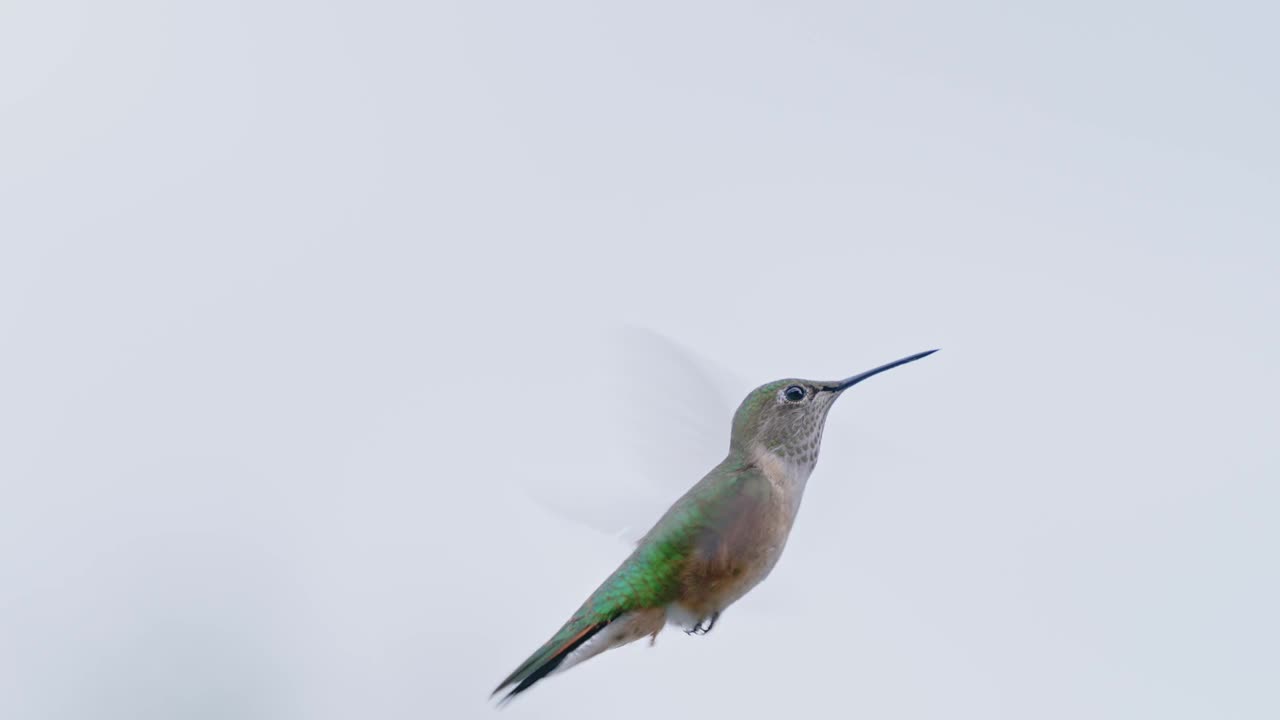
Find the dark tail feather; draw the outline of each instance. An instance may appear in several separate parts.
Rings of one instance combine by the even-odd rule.
[[[585,643],[598,632],[608,625],[608,620],[576,628],[572,622],[560,631],[549,641],[540,648],[513,672],[491,693],[491,697],[511,685],[516,686],[500,700],[498,704],[503,705],[538,682],[556,669],[568,655]]]

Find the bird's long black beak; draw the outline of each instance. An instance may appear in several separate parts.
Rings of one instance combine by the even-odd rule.
[[[840,392],[868,378],[885,371],[914,361],[935,353],[938,349],[933,349],[902,358],[856,375],[850,377],[828,386],[824,386],[821,390],[833,392]]]

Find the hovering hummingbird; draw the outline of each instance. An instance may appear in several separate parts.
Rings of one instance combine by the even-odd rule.
[[[874,375],[933,354],[930,349],[833,383],[789,378],[762,385],[749,394],[734,413],[728,456],[670,507],[627,558],[552,637],[497,686],[492,695],[514,685],[500,702],[507,702],[553,672],[563,671],[604,651],[650,636],[651,644],[667,622],[683,627],[688,634],[703,635],[712,630],[723,611],[763,580],[777,563],[791,530],[809,476],[816,465],[826,417],[833,402],[848,388]]]

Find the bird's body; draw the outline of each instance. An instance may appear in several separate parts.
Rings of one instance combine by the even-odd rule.
[[[705,634],[723,611],[767,577],[780,558],[795,519],[806,483],[816,463],[827,411],[841,391],[871,375],[929,354],[924,352],[837,383],[784,380],[762,386],[748,396],[735,414],[728,456],[669,508],[626,560],[592,594],[555,635],[500,684],[495,693],[514,684],[509,700],[549,674],[571,667],[603,651],[658,634],[668,622],[684,627],[688,633]]]

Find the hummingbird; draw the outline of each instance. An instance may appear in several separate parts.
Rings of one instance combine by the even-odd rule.
[[[498,685],[491,695],[512,688],[499,702],[504,704],[554,672],[562,672],[598,654],[649,636],[651,645],[666,624],[674,624],[694,636],[711,632],[723,612],[768,576],[780,558],[799,508],[807,481],[816,464],[828,412],[836,399],[851,387],[879,373],[936,353],[929,349],[838,381],[818,381],[790,378],[767,383],[750,392],[734,413],[728,455],[677,501],[640,540],[632,553],[587,599],[560,629]]]

